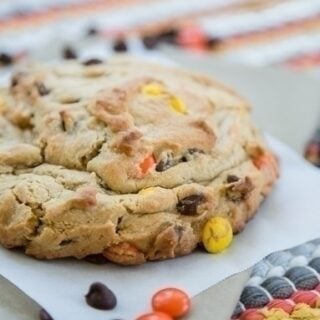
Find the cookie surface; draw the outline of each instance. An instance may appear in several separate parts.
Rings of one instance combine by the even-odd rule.
[[[204,223],[212,216],[228,217],[235,233],[241,231],[269,192],[278,174],[278,166],[274,156],[251,123],[250,108],[245,100],[228,88],[206,77],[167,67],[137,61],[127,57],[115,57],[107,62],[87,65],[75,62],[52,66],[32,66],[13,75],[10,88],[1,92],[0,113],[0,242],[7,247],[24,247],[27,254],[46,259],[70,256],[81,258],[94,254],[102,254],[109,260],[122,264],[138,264],[150,260],[160,260],[188,254],[199,244]]]

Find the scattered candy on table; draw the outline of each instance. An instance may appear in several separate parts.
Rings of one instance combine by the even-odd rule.
[[[186,293],[179,289],[175,288],[167,288],[157,292],[152,298],[152,304],[153,310],[165,313],[175,318],[177,317],[181,317],[185,315],[189,312],[191,306],[191,302],[189,297]]]
[[[149,313],[142,315],[135,320],[172,320],[174,319],[170,316],[164,313],[158,312],[153,312]]]
[[[85,297],[87,304],[94,308],[102,310],[110,310],[115,308],[117,304],[117,300],[116,297],[112,291],[106,286],[103,283],[97,282],[91,285],[88,292]]]

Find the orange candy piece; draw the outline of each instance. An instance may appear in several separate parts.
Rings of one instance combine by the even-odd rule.
[[[151,154],[142,160],[142,161],[139,165],[139,167],[141,171],[142,175],[145,175],[151,171],[155,166],[156,162],[154,156]]]
[[[184,316],[189,312],[191,305],[190,299],[188,295],[183,291],[176,288],[167,288],[156,292],[152,299],[152,306],[154,310],[158,312],[162,312],[171,316],[174,318],[178,318]]]
[[[172,320],[174,319],[170,316],[164,313],[158,312],[153,312],[151,313],[145,314],[137,318],[136,320]]]

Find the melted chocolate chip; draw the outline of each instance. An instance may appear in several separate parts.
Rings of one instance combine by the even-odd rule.
[[[87,304],[94,308],[102,310],[110,310],[116,307],[117,301],[116,297],[112,291],[106,286],[101,283],[97,282],[95,283],[94,283],[90,286],[89,291],[85,297],[86,299]]]
[[[4,53],[0,53],[0,64],[6,66],[11,65],[13,62],[13,57],[11,55]]]
[[[90,58],[92,59],[89,59],[83,62],[82,64],[86,66],[101,64],[104,62],[100,59],[94,58]]]
[[[235,175],[228,175],[227,178],[227,183],[231,183],[236,182],[239,180],[239,179],[240,178]]]
[[[41,309],[39,313],[39,319],[42,320],[53,320],[53,319],[49,313],[44,309]]]
[[[73,59],[77,59],[77,54],[75,50],[75,49],[70,46],[65,46],[62,51],[62,55],[64,59],[69,60]]]
[[[34,85],[36,85],[39,95],[42,96],[48,95],[50,92],[50,90],[46,88],[46,87],[43,83],[39,82],[38,82]]]
[[[173,157],[172,153],[165,152],[161,155],[162,159],[157,163],[155,170],[156,169],[157,172],[161,172],[166,170],[170,168],[172,166],[173,162]]]
[[[93,255],[89,255],[84,258],[87,261],[94,264],[100,265],[105,264],[109,262],[102,254],[91,254]]]
[[[115,41],[113,45],[113,50],[116,52],[124,52],[128,51],[127,45],[126,43],[123,39],[119,39]]]
[[[171,166],[171,162],[166,159],[167,160],[162,160],[157,164],[155,169],[156,169],[157,172],[161,172],[166,170]]]
[[[240,179],[234,184],[230,185],[227,189],[226,191],[226,195],[228,199],[235,202],[239,201],[246,200],[251,191],[255,188],[254,187],[249,177],[245,177],[244,181],[240,181]]]
[[[197,213],[197,209],[200,203],[202,203],[205,199],[204,195],[202,194],[198,194],[196,195],[192,195],[184,198],[179,201],[176,207],[178,211],[179,212],[184,215],[196,215]]]

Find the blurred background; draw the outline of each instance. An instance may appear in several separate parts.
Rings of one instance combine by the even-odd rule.
[[[11,71],[11,66],[26,59],[48,60],[71,59],[85,60],[90,58],[105,59],[115,52],[128,52],[142,56],[167,57],[180,61],[179,55],[185,57],[183,53],[196,55],[198,59],[214,66],[227,66],[226,69],[215,68],[216,73],[231,75],[224,80],[233,84],[234,73],[228,71],[228,65],[248,66],[260,69],[269,68],[292,70],[301,77],[320,79],[320,0],[121,0],[0,0],[0,75],[4,80]],[[287,132],[284,140],[320,167],[320,132],[317,128],[314,111],[305,124],[293,119],[294,131]],[[308,126],[310,130],[302,136],[295,133],[304,126]],[[282,138],[280,129],[267,126],[268,130]],[[280,121],[290,120],[286,109]],[[242,77],[235,82],[240,84],[240,89],[246,92],[246,88],[241,88]],[[297,98],[303,102],[309,94],[305,92],[303,97]],[[250,69],[233,69],[243,73]],[[305,137],[313,132],[312,141]],[[277,74],[267,77],[269,79],[278,78]],[[310,80],[301,85],[310,87]],[[165,54],[164,47],[172,47]],[[292,88],[285,93],[290,97]],[[281,82],[287,82],[286,77]]]

